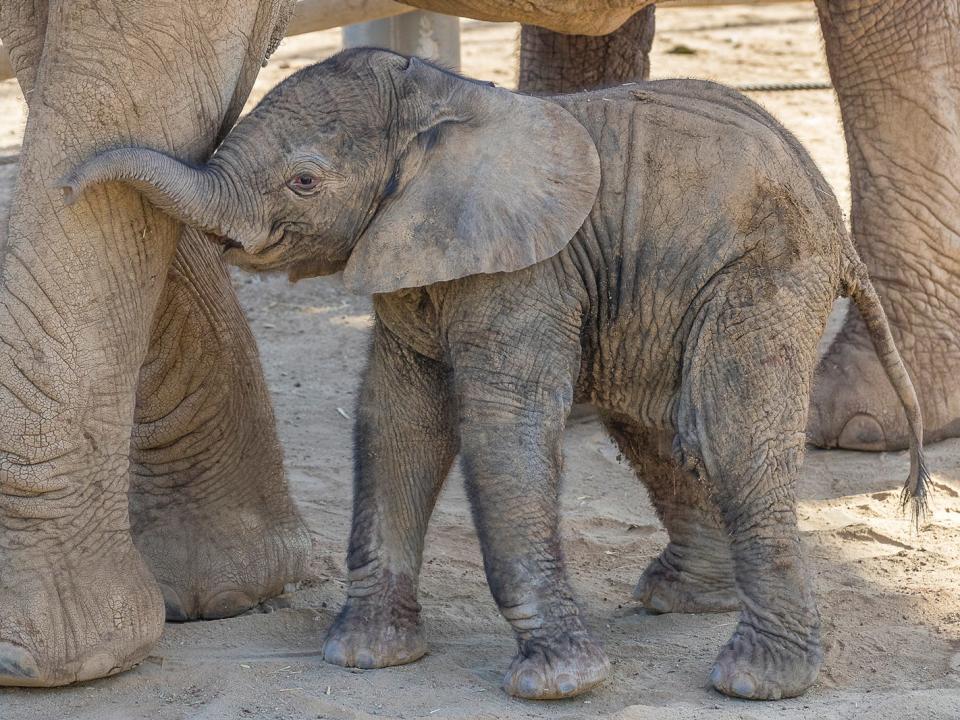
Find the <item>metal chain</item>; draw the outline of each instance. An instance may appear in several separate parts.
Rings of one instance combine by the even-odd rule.
[[[832,83],[828,82],[819,82],[814,81],[810,82],[742,84],[733,86],[735,89],[742,92],[770,92],[793,91],[820,90],[829,90],[833,89]]]

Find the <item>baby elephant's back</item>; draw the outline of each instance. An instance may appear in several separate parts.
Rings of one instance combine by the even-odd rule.
[[[832,191],[805,150],[772,116],[743,95],[714,83],[686,79],[631,84],[600,91],[556,98],[587,128],[599,149],[602,177],[598,200],[583,229],[620,259],[618,285],[631,280],[629,273],[637,271],[639,285],[663,284],[676,299],[698,293],[707,277],[748,256],[771,274],[822,260],[825,272],[838,268],[845,235],[841,214]]]
[[[829,186],[798,142],[760,107],[732,90],[707,82],[679,80],[631,84],[607,90],[557,98],[589,130],[600,152],[602,179],[597,202],[574,244],[597,249],[594,286],[616,289],[593,298],[599,332],[585,351],[629,371],[624,375],[657,384],[674,382],[687,329],[709,299],[718,296],[708,288],[719,281],[730,291],[747,292],[758,305],[776,305],[782,292],[808,294],[810,303],[826,314],[835,295],[845,234],[841,214]]]

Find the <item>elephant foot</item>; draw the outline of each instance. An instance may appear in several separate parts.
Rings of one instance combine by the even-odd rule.
[[[586,692],[601,683],[609,675],[610,663],[602,649],[590,639],[584,630],[563,634],[548,641],[542,638],[521,641],[519,654],[514,658],[503,680],[502,687],[510,695],[524,699],[543,700],[572,697]]]
[[[0,624],[0,686],[57,686],[108,676],[129,669],[144,659],[160,636],[163,626],[163,603],[155,582],[139,554],[127,539],[126,547],[113,552],[98,553],[96,558],[76,558],[54,565],[48,553],[28,558],[11,557],[20,553],[8,552],[5,560],[11,567],[2,569],[3,586],[0,590],[0,605],[3,609]]]
[[[715,613],[732,611],[740,608],[732,573],[722,576],[710,576],[686,569],[677,563],[676,558],[669,547],[651,562],[641,576],[632,596],[646,609],[659,613]]]
[[[295,513],[285,517],[265,517],[265,510],[232,507],[212,509],[199,505],[160,513],[152,512],[149,523],[135,522],[134,540],[153,571],[161,589],[168,621],[179,622],[200,619],[210,620],[235,616],[282,592],[286,584],[296,582],[303,578],[310,546],[309,536]]]
[[[817,447],[872,451],[904,450],[909,445],[909,431],[903,409],[878,359],[859,314],[852,307],[844,326],[818,365],[815,377],[807,428],[808,440]],[[901,352],[920,399],[923,412],[925,442],[934,442],[950,437],[960,436],[960,387],[955,383],[956,374],[945,367],[931,372],[929,360],[918,363],[905,351],[915,344],[913,339],[905,340],[902,332],[897,334]]]
[[[713,667],[710,677],[711,684],[720,692],[726,695],[748,699],[773,700],[798,696],[811,686],[816,679],[822,662],[822,652],[817,629],[813,629],[807,639],[800,643],[788,641],[783,637],[766,633],[747,623],[741,621],[731,639],[721,651]]]
[[[349,598],[328,633],[323,648],[323,657],[326,662],[339,666],[372,669],[411,663],[425,655],[427,651],[419,619],[419,607],[415,600],[406,602],[382,595]]]

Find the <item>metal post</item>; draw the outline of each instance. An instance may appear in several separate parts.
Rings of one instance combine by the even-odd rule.
[[[416,11],[397,16],[344,27],[342,33],[344,47],[378,47],[433,60],[451,69],[460,69],[460,47],[459,18],[427,11]]]

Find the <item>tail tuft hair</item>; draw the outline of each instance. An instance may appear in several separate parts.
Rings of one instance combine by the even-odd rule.
[[[926,467],[922,452],[915,454],[916,461],[911,463],[911,469],[900,496],[901,508],[904,512],[910,506],[914,524],[918,530],[928,511],[928,483],[932,480]]]
[[[910,503],[915,525],[918,529],[927,511],[927,499],[930,476],[926,468],[923,455],[923,422],[917,394],[894,341],[881,303],[861,261],[857,257],[851,244],[849,248],[850,256],[845,271],[846,291],[857,307],[867,327],[879,359],[902,405],[911,434],[910,441],[910,471],[901,495],[901,504],[904,509]]]

